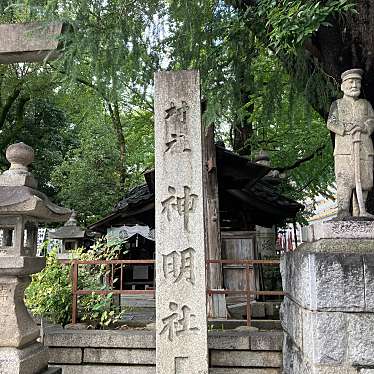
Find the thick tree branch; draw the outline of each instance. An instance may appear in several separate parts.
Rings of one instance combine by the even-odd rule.
[[[307,156],[303,158],[297,160],[292,164],[288,166],[279,168],[280,167],[275,167],[271,169],[276,170],[277,170],[282,173],[283,172],[287,171],[292,170],[298,167],[304,163],[311,160],[316,156],[321,154],[324,149],[327,145],[327,142],[316,149],[314,152]]]
[[[21,92],[21,88],[19,87],[17,87],[17,89],[16,87],[10,96],[9,95],[4,105],[1,109],[0,116],[0,127],[1,129],[4,125],[8,114],[13,104],[17,99],[19,96]]]
[[[25,110],[27,102],[31,100],[30,96],[26,95],[24,96],[23,96],[19,99],[16,110],[16,119],[15,128],[16,132],[22,128],[24,124],[24,118]]]
[[[107,104],[110,115],[112,122],[117,138],[120,154],[120,170],[119,170],[121,182],[121,186],[124,188],[126,179],[126,144],[121,121],[119,107],[117,100],[113,104],[107,101]]]

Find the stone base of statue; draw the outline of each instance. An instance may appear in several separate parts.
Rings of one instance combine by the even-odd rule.
[[[283,328],[285,332],[283,357],[284,367],[283,374],[365,374],[374,373],[374,221],[336,221],[310,227],[309,242],[301,245],[293,252],[285,254],[280,262],[284,289],[287,294],[282,305],[281,316]]]

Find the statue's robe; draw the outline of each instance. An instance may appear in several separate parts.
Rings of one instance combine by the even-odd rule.
[[[374,112],[370,103],[364,99],[351,100],[343,98],[332,103],[329,114],[327,126],[330,130],[335,133],[335,151],[334,149],[336,182],[338,191],[344,189],[346,194],[347,189],[352,190],[355,188],[355,173],[354,160],[353,141],[351,131],[354,126],[359,126],[362,130],[361,134],[360,153],[360,172],[362,189],[366,191],[370,190],[373,185],[373,158],[374,152],[373,147],[373,143],[370,136],[374,130],[374,126],[370,125],[365,125],[365,121],[370,118],[374,118]]]

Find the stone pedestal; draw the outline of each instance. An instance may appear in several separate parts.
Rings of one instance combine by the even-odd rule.
[[[333,374],[374,373],[374,236],[374,222],[364,221],[331,222],[310,228],[309,242],[301,245],[293,252],[286,253],[281,260],[281,269],[284,290],[287,294],[282,305],[281,314],[282,325],[285,332],[284,349],[284,374]]]
[[[33,149],[22,143],[19,143],[8,147],[6,154],[7,158],[11,163],[11,167],[0,176],[0,230],[2,234],[2,239],[0,245],[0,374],[25,374],[58,373],[55,368],[53,372],[48,369],[48,352],[37,340],[40,334],[39,329],[29,314],[24,303],[24,290],[30,282],[30,275],[42,270],[45,264],[44,259],[35,257],[37,246],[37,226],[39,220],[44,222],[66,220],[71,212],[50,202],[45,195],[36,190],[37,184],[27,167],[32,161],[34,156]]]

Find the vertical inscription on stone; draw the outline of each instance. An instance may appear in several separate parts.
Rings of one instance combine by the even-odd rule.
[[[156,374],[197,374],[208,373],[205,255],[205,247],[203,171],[202,136],[199,72],[195,71],[155,73],[155,127],[156,149],[156,191],[156,270]]]

